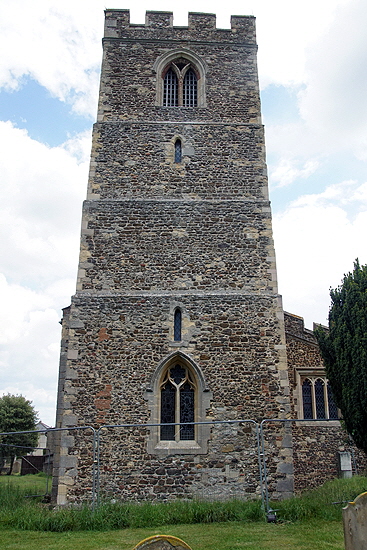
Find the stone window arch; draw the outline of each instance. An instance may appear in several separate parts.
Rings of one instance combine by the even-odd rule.
[[[150,411],[150,424],[157,424],[150,428],[150,435],[148,439],[147,449],[150,453],[162,455],[171,454],[189,454],[206,453],[208,440],[210,435],[210,425],[193,423],[205,421],[206,417],[206,411],[210,405],[211,393],[206,386],[202,372],[191,358],[181,352],[175,352],[163,361],[157,368],[147,389],[146,394]]]
[[[205,79],[207,67],[205,63],[197,55],[190,51],[185,49],[180,49],[165,54],[156,60],[154,67],[156,74],[156,105],[167,107],[206,107]]]

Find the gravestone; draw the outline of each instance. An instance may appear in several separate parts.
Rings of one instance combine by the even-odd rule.
[[[145,539],[136,545],[133,550],[188,550],[192,550],[185,542],[178,538],[172,536],[164,535],[156,535]]]
[[[351,478],[352,476],[352,467],[351,454],[348,450],[343,452],[339,452],[338,455],[338,463],[339,477],[344,478]]]
[[[344,532],[345,550],[366,550],[367,546],[367,492],[364,492],[357,497],[354,502],[350,502],[343,510],[343,520]]]

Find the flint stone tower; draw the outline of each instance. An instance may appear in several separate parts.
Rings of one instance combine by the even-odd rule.
[[[64,309],[57,419],[57,427],[162,423],[162,427],[109,430],[104,441],[100,474],[108,471],[103,490],[116,498],[161,499],[199,494],[205,498],[234,498],[258,492],[257,456],[251,426],[170,425],[174,423],[213,420],[283,418],[289,411],[289,390],[282,305],[278,293],[256,59],[255,18],[248,16],[232,16],[230,29],[217,29],[215,15],[190,12],[187,27],[175,27],[171,12],[147,12],[145,25],[130,25],[128,10],[106,10],[98,120],[94,126],[87,199],[83,206],[80,259],[77,288],[70,307]],[[91,443],[85,432],[61,433],[55,464],[54,490],[60,504],[81,500],[91,489]],[[272,452],[278,465],[273,474],[271,488],[273,496],[289,496],[293,490],[291,434],[275,441]]]

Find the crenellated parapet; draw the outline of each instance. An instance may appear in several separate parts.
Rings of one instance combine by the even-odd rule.
[[[255,18],[252,16],[231,16],[231,29],[218,29],[216,26],[216,14],[190,12],[188,15],[188,26],[173,26],[173,12],[159,11],[146,11],[145,21],[144,25],[130,24],[130,10],[105,10],[105,26],[104,39],[110,38],[119,39],[128,38],[129,34],[132,36],[150,37],[155,32],[159,31],[160,40],[162,37],[162,32],[168,32],[170,38],[181,39],[188,36],[191,40],[220,39],[225,40],[247,42],[254,45],[256,44],[255,26]]]

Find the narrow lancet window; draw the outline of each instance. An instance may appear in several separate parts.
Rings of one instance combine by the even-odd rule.
[[[325,401],[324,386],[324,382],[320,379],[319,379],[315,381],[314,388],[315,393],[316,417],[318,419],[324,419],[326,418],[325,411]]]
[[[176,389],[174,385],[167,379],[163,385],[161,389],[161,423],[163,424],[161,427],[161,440],[175,440],[175,425],[174,425],[176,418],[176,407],[175,403],[176,399]]]
[[[312,395],[312,388],[311,383],[310,381],[306,379],[303,383],[302,387],[303,407],[303,415],[304,419],[311,419],[313,418]]]
[[[182,157],[182,144],[180,139],[177,139],[175,142],[175,163],[181,163]]]
[[[195,436],[194,424],[186,424],[189,422],[195,422],[194,409],[194,403],[195,393],[194,389],[190,380],[181,386],[180,393],[180,422],[184,424],[180,426],[180,440],[193,440]]]
[[[178,308],[177,307],[174,313],[174,341],[181,341],[182,321],[182,313],[180,309]]]
[[[163,105],[166,106],[178,106],[178,81],[177,77],[175,73],[172,69],[169,69],[166,74],[164,78],[164,82]]]
[[[183,83],[183,105],[187,107],[197,107],[197,78],[195,72],[190,68],[186,73]]]
[[[329,418],[335,420],[339,419],[338,418],[338,410],[334,402],[331,388],[329,383],[327,383],[328,406],[329,412]]]

